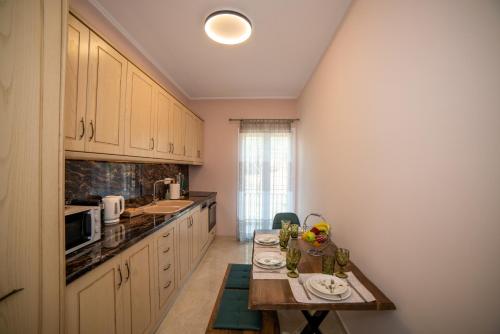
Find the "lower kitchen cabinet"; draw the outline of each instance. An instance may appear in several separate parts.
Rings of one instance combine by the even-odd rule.
[[[65,295],[66,305],[65,311],[66,333],[71,334],[77,333],[84,334],[100,334],[123,333],[124,324],[123,317],[123,274],[121,268],[121,257],[118,256],[110,260],[74,282],[67,286]]]
[[[205,210],[200,211],[200,206],[191,209],[188,213],[132,246],[66,286],[65,326],[67,334],[141,334],[154,332],[171,305],[177,293],[196,266],[211,240],[208,235],[208,218],[205,223]]]
[[[144,333],[153,325],[154,313],[152,304],[153,302],[152,298],[154,291],[154,261],[153,250],[154,244],[152,239],[148,238],[131,247],[122,254],[122,266],[125,270],[123,286],[124,328],[124,333],[131,334],[139,334]]]
[[[190,215],[181,219],[178,224],[179,228],[179,281],[182,285],[190,272],[191,254],[192,234]]]
[[[66,325],[67,333],[92,334],[101,334],[119,333],[134,334],[145,333],[154,323],[154,314],[152,304],[154,281],[153,243],[149,239],[145,239],[109,261],[67,286],[66,293]]]

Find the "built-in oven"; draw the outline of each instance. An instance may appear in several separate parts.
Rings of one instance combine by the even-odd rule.
[[[211,199],[208,201],[209,217],[209,233],[215,227],[216,223],[216,207],[217,203],[216,203],[215,199]]]
[[[83,206],[69,205],[65,207],[65,253],[67,254],[101,239],[101,208],[98,206]]]

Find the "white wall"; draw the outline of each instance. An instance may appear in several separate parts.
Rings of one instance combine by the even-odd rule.
[[[205,155],[203,167],[190,166],[190,189],[202,191],[217,191],[217,235],[236,236],[237,191],[238,173],[238,136],[239,122],[228,122],[228,118],[297,118],[295,100],[205,100],[205,101],[191,101],[192,110],[202,117],[205,121],[205,141],[204,145]]]
[[[362,1],[354,2],[327,52],[298,102],[301,121],[299,125],[299,206],[302,218],[309,211],[322,211],[333,225],[333,238],[339,245],[351,249],[353,259],[397,305],[397,312],[343,312],[342,316],[351,333],[500,333],[500,1],[434,0],[406,1],[396,0]]]

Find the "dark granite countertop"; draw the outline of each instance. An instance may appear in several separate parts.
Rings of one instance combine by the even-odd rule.
[[[102,225],[102,231],[101,240],[66,255],[66,285],[110,259],[119,254],[139,241],[171,223],[178,217],[217,194],[214,192],[192,192],[182,199],[194,201],[192,205],[173,215],[142,215],[131,218],[122,218],[119,224],[109,226],[107,225]]]

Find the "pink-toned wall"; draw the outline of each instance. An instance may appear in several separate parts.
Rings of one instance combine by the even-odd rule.
[[[229,118],[297,118],[295,100],[209,100],[207,101],[192,101],[191,105],[193,110],[205,120],[205,141],[204,146],[205,154],[204,167],[190,166],[190,189],[197,190],[217,191],[217,231],[217,235],[236,236],[236,217],[238,169],[238,122],[228,122]]]
[[[320,211],[332,224],[334,242],[350,249],[353,260],[396,304],[397,311],[371,312],[341,312],[342,317],[351,333],[500,333],[500,325],[500,1],[440,0],[402,1],[398,0],[354,1],[340,29],[298,102],[301,121],[299,125],[299,206],[302,219],[308,211]]]
[[[128,58],[132,62],[142,69],[155,80],[162,85],[181,102],[189,106],[189,101],[185,94],[178,89],[165,75],[144,56],[143,52],[139,50],[99,11],[87,0],[70,0],[70,10],[85,21],[90,27],[109,42],[120,52]]]

